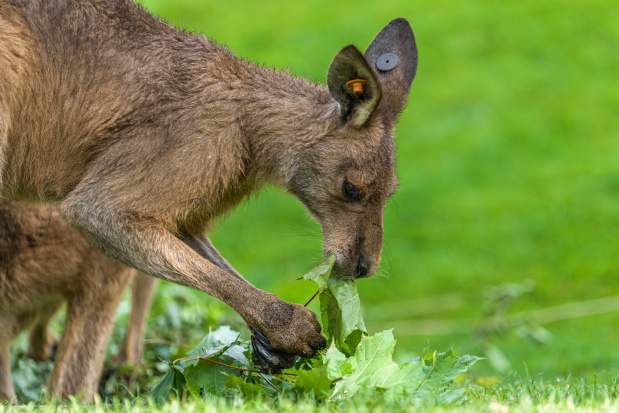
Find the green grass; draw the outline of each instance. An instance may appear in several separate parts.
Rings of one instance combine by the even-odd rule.
[[[134,400],[117,401],[111,404],[98,401],[92,405],[83,405],[74,400],[62,404],[52,403],[34,403],[18,408],[6,407],[5,413],[14,413],[25,409],[44,412],[69,411],[74,413],[95,411],[103,413],[122,412],[219,412],[277,412],[281,413],[296,412],[390,412],[394,411],[413,412],[559,412],[571,411],[576,412],[593,412],[597,411],[614,412],[619,411],[619,391],[616,380],[587,381],[580,379],[569,378],[564,380],[557,379],[550,383],[535,379],[518,379],[512,377],[499,382],[495,379],[490,379],[464,383],[460,386],[468,388],[468,399],[464,404],[441,406],[425,404],[417,400],[405,399],[397,403],[386,402],[383,398],[362,396],[345,403],[332,402],[324,404],[317,403],[310,397],[304,400],[293,401],[284,395],[273,401],[246,401],[237,399],[229,400],[221,398],[191,399],[181,402],[174,400],[157,407],[151,400],[141,398]]]
[[[142,0],[149,10],[181,28],[202,32],[246,58],[324,83],[330,61],[340,48],[353,42],[363,50],[384,24],[396,17],[408,17],[415,33],[420,57],[418,74],[397,130],[399,190],[385,214],[385,251],[380,275],[358,283],[367,322],[377,330],[391,327],[397,321],[446,319],[484,324],[488,290],[493,286],[531,281],[535,288],[515,299],[509,313],[529,312],[565,303],[619,295],[619,53],[619,9],[602,0],[519,1],[391,0],[387,2],[307,0],[293,2],[236,0],[225,2],[189,0]],[[403,361],[429,345],[440,350],[453,344],[457,351],[483,355],[484,345],[494,344],[512,365],[506,370],[523,377],[542,377],[538,393],[562,395],[549,403],[531,389],[531,382],[512,379],[502,387],[509,397],[472,387],[466,410],[487,410],[492,402],[514,406],[517,411],[560,411],[571,405],[582,382],[557,384],[555,378],[570,375],[591,381],[600,372],[614,378],[619,372],[619,311],[565,320],[545,325],[551,336],[543,347],[513,331],[492,335],[480,345],[467,333],[428,334],[423,328],[396,328],[398,358]],[[288,195],[268,189],[220,223],[211,239],[225,257],[254,284],[292,302],[304,303],[314,292],[310,284],[296,281],[321,255],[320,229],[309,218],[300,203]],[[241,323],[224,306],[203,295],[165,284],[158,292],[147,336],[194,345],[213,322]],[[582,405],[619,410],[612,384]],[[182,354],[182,348],[147,345],[148,360]],[[503,376],[488,362],[479,362],[472,370],[473,377]],[[209,402],[193,401],[183,406],[182,411],[214,409]],[[273,410],[321,410],[311,404],[283,405]],[[146,368],[152,382],[161,373],[153,360]],[[364,409],[362,403],[341,410]],[[236,404],[235,412],[253,408]],[[163,410],[179,410],[178,406],[166,405]]]

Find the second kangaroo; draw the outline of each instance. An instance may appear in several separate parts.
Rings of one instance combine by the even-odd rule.
[[[288,303],[251,285],[219,254],[205,234],[211,222],[269,183],[297,196],[323,228],[324,253],[337,255],[335,270],[344,278],[370,277],[379,266],[383,241],[383,212],[388,198],[396,189],[394,126],[406,102],[417,67],[417,52],[412,29],[404,18],[395,19],[384,27],[363,55],[354,45],[343,48],[335,57],[328,70],[327,88],[236,58],[229,50],[200,36],[180,31],[149,15],[142,7],[128,0],[71,1],[59,0],[0,0],[0,196],[58,203],[64,219],[107,255],[148,274],[206,292],[232,306],[252,328],[265,335],[275,353],[281,354],[282,364],[262,366],[276,371],[292,363],[297,355],[309,357],[326,345],[316,315],[301,305]]]

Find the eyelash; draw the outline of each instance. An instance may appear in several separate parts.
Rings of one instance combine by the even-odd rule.
[[[350,202],[360,202],[361,198],[361,195],[359,189],[348,181],[346,180],[345,180],[342,187],[342,194],[345,199]]]

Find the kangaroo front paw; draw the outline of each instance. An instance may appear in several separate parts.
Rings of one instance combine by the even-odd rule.
[[[293,366],[299,356],[312,358],[318,350],[325,348],[326,340],[321,334],[321,327],[316,318],[315,314],[301,305],[288,303],[280,300],[276,300],[266,305],[263,312],[263,319],[258,327],[252,327],[254,334],[252,338],[252,346],[254,350],[254,362],[265,371],[276,372]]]
[[[281,352],[274,350],[273,349],[268,339],[261,333],[253,328],[251,328],[252,334],[251,340],[252,348],[252,358],[255,365],[265,372],[272,374],[278,374],[283,370],[293,367],[299,357],[295,355]]]

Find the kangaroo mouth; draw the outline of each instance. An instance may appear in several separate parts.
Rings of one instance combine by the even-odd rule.
[[[338,257],[333,267],[333,272],[343,278],[351,280],[367,278],[374,274],[370,272],[370,266],[365,259],[361,259],[344,263],[342,263]]]

